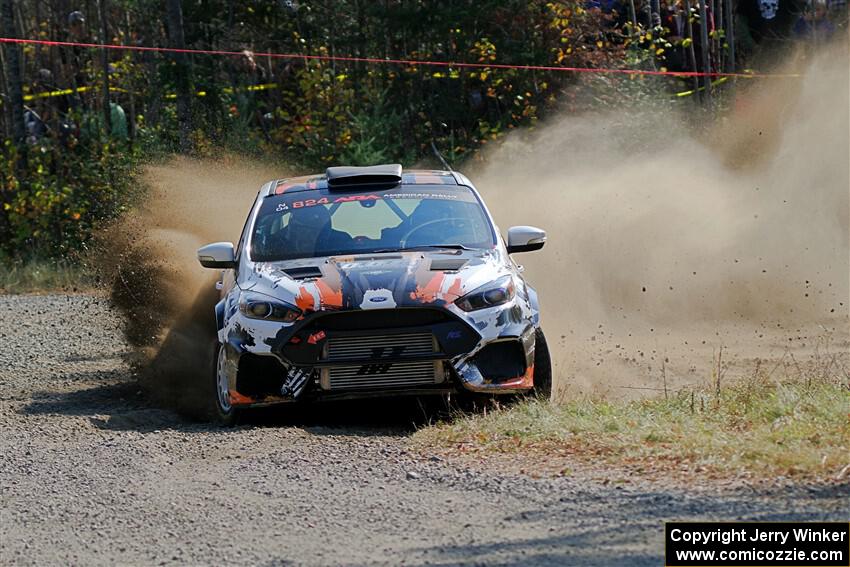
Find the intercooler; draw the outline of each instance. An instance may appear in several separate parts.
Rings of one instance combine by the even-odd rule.
[[[335,337],[328,339],[324,359],[329,362],[351,361],[351,364],[337,365],[323,368],[320,377],[321,387],[326,390],[355,390],[405,388],[432,385],[445,381],[443,362],[436,360],[406,360],[398,363],[399,358],[411,358],[431,356],[438,351],[436,341],[432,333],[410,333],[406,334]]]

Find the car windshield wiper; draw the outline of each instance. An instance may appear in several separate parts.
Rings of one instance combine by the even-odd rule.
[[[433,244],[431,245],[421,245],[403,248],[399,249],[399,251],[417,250],[426,249],[444,249],[469,250],[476,250],[461,244]]]
[[[420,245],[402,248],[386,248],[355,253],[369,254],[388,253],[429,249],[437,249],[470,250],[476,250],[475,248],[471,248],[461,244],[449,244],[439,245],[436,244],[432,245]]]

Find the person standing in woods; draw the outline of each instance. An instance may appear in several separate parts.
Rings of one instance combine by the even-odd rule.
[[[32,145],[36,143],[50,133],[53,129],[53,123],[56,118],[56,101],[51,99],[60,97],[50,96],[52,92],[57,90],[50,69],[40,68],[31,87],[33,98],[29,105],[25,105],[24,119],[27,132],[27,142]]]
[[[253,52],[249,49],[242,49],[242,55],[234,62],[231,72],[231,82],[233,90],[233,100],[234,104],[230,112],[244,122],[245,126],[259,126],[268,139],[268,129],[264,116],[269,110],[268,100],[265,92],[252,90],[266,82],[267,78],[265,69],[257,63]]]
[[[90,66],[90,55],[87,48],[76,46],[65,46],[60,49],[63,77],[74,92],[71,97],[74,105],[85,109],[85,98],[78,92],[79,88],[87,85]],[[66,36],[66,41],[77,43],[88,43],[89,39],[85,29],[85,17],[81,11],[73,11],[68,16],[67,20],[68,24]]]
[[[744,0],[737,5],[737,10],[740,21],[737,27],[740,31],[739,37],[742,50],[755,55],[754,65],[762,65],[776,59],[793,45],[792,41],[795,25],[805,12],[806,6],[805,0]]]

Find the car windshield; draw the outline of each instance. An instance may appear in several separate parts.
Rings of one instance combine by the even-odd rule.
[[[266,198],[260,208],[252,231],[251,258],[255,261],[274,261],[323,256],[367,253],[443,246],[479,249],[495,247],[495,233],[477,197],[469,188],[460,186],[447,187],[415,185],[384,189],[335,192],[324,190],[299,191]]]

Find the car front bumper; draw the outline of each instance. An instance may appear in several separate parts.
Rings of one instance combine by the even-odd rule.
[[[239,406],[256,406],[305,400],[375,397],[380,396],[441,394],[464,391],[491,394],[507,394],[528,391],[533,385],[534,327],[531,321],[494,313],[482,314],[490,321],[503,321],[500,325],[484,324],[472,317],[440,307],[381,310],[323,311],[314,313],[291,326],[249,319],[237,313],[219,336],[225,345],[232,404]],[[517,314],[511,305],[489,310]],[[304,387],[295,391],[287,385],[302,382]]]

